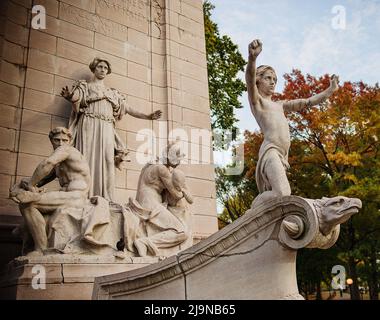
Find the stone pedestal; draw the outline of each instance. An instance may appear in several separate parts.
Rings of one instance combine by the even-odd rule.
[[[327,249],[335,243],[339,235],[340,225],[361,207],[360,200],[341,197],[332,201],[324,201],[324,205],[319,205],[317,200],[311,200],[293,196],[273,199],[247,211],[242,217],[205,240],[163,261],[137,270],[95,278],[93,299],[148,299],[206,300],[211,299],[304,299],[298,292],[296,273],[296,258],[297,250],[305,247]],[[330,226],[328,234],[321,234],[321,226],[326,222]]]
[[[159,261],[157,257],[153,258],[129,257],[123,259],[112,256],[107,257],[88,256],[80,255],[76,256],[62,255],[56,255],[37,257],[19,257],[10,262],[0,276],[0,299],[63,300],[86,300],[91,299],[94,279],[96,277],[129,271],[133,269],[140,268]]]

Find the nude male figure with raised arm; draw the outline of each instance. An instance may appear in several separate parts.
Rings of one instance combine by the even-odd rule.
[[[249,58],[246,73],[246,80],[248,92],[248,96],[251,110],[264,136],[264,140],[259,152],[259,160],[256,169],[256,181],[260,194],[255,200],[253,204],[257,205],[271,198],[291,195],[291,189],[286,174],[286,169],[289,168],[288,159],[288,155],[290,144],[290,136],[288,122],[283,111],[298,111],[306,107],[317,105],[329,98],[338,87],[338,76],[332,75],[329,88],[322,92],[306,99],[298,99],[287,101],[271,101],[277,81],[277,77],[275,71],[272,67],[264,65],[260,66],[256,69],[256,60],[262,50],[262,44],[260,40],[255,40],[249,44]]]

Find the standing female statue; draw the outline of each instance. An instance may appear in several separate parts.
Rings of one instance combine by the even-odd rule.
[[[121,119],[127,113],[136,118],[155,120],[160,118],[162,112],[159,110],[150,114],[144,114],[128,106],[126,102],[126,97],[115,89],[104,86],[104,78],[111,73],[111,64],[105,59],[96,58],[90,63],[89,67],[93,74],[92,81],[80,80],[75,82],[70,92],[67,86],[62,89],[61,95],[66,99],[72,103],[73,108],[69,123],[69,128],[73,135],[73,144],[85,157],[89,163],[92,179],[89,196],[99,195],[108,200],[114,200],[115,175],[115,166],[118,168],[125,159],[127,152],[126,146],[118,135],[115,129],[115,122]]]

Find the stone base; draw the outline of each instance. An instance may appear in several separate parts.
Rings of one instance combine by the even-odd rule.
[[[93,288],[94,278],[97,277],[128,271],[139,268],[158,262],[161,259],[157,257],[132,257],[120,258],[112,256],[61,255],[57,254],[38,257],[20,257],[15,259],[7,265],[5,269],[0,275],[0,299],[35,300],[86,300],[91,299]],[[45,271],[45,277],[42,276]]]
[[[240,218],[203,241],[158,263],[136,270],[95,278],[93,299],[160,300],[225,300],[236,299],[243,300],[260,299],[304,299],[298,292],[296,273],[296,258],[297,250],[305,247],[327,249],[335,243],[339,234],[339,224],[344,216],[350,215],[360,207],[358,200],[345,198],[340,207],[335,204],[331,207],[315,205],[317,200],[305,199],[294,196],[271,199],[249,210]],[[330,221],[331,232],[325,235],[320,232],[320,217]],[[338,217],[333,224],[331,217]]]

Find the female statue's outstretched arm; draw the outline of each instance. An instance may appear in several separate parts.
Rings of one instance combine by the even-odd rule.
[[[127,106],[126,109],[126,113],[127,113],[134,117],[142,119],[152,120],[156,120],[160,118],[162,114],[162,110],[158,110],[150,114],[146,114],[134,109],[134,108]]]

